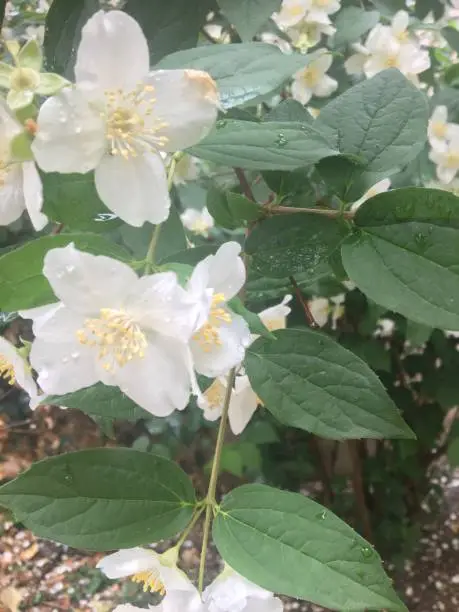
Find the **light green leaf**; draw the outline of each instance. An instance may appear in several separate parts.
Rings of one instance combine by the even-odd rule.
[[[64,87],[70,85],[69,81],[57,74],[51,73],[41,73],[40,76],[40,81],[39,85],[36,90],[38,94],[46,96],[53,95],[57,93]]]
[[[404,315],[408,318],[427,326],[459,330],[459,198],[447,192],[433,189],[415,188],[404,188],[381,194],[365,202],[358,210],[354,219],[358,231],[346,240],[342,247],[343,264],[349,276],[368,297],[379,304]]]
[[[104,255],[122,260],[128,260],[129,254],[122,247],[107,240],[96,234],[79,234],[75,233],[41,237],[26,244],[0,257],[0,309],[7,312],[34,307],[57,301],[47,280],[42,273],[44,258],[49,249],[63,247],[72,242],[80,249],[98,255]]]
[[[135,404],[134,402],[121,392],[119,388],[105,385],[100,382],[90,387],[85,388],[75,392],[63,395],[48,395],[42,399],[41,404],[62,406],[68,408],[78,409],[91,417],[101,418],[113,420],[123,420],[134,421],[151,416],[150,414]]]
[[[409,438],[413,435],[377,377],[365,362],[324,334],[307,329],[289,329],[274,331],[275,341],[259,338],[247,349],[245,367],[253,388],[268,410],[283,423],[302,429],[323,437],[336,439],[375,438]]]
[[[281,4],[281,0],[218,0],[218,3],[223,13],[234,26],[243,41],[247,41],[252,39],[254,35],[258,33],[260,29],[268,20],[272,14],[280,9]]]
[[[259,223],[250,234],[246,242],[245,251],[251,258],[251,264],[257,271],[270,277],[282,278],[301,273],[306,274],[311,282],[331,271],[328,261],[330,256],[338,246],[342,238],[339,221],[318,215],[307,215],[299,213],[288,215],[276,215]]]
[[[337,145],[330,144],[327,135],[321,132],[316,124],[285,122],[272,122],[260,123],[232,120],[220,120],[215,130],[205,139],[189,151],[194,155],[224,165],[248,169],[269,170],[289,170],[316,163],[321,159],[329,156],[338,154]]]
[[[163,59],[157,67],[162,69],[191,68],[209,72],[216,82],[218,86],[222,107],[226,109],[245,104],[278,88],[296,72],[307,65],[310,60],[303,55],[295,53],[289,55],[283,54],[276,46],[265,43],[243,43],[241,44],[207,45],[175,53]]]
[[[37,40],[31,39],[24,44],[17,55],[17,62],[21,68],[28,68],[38,72],[41,70],[42,62],[42,55],[41,48]]]
[[[361,37],[378,23],[380,16],[379,11],[367,11],[362,8],[355,6],[348,6],[341,9],[335,18],[334,23],[336,30],[333,40],[333,47],[340,47],[350,43],[357,42]]]
[[[388,69],[351,88],[325,106],[316,122],[316,127],[328,127],[335,147],[344,155],[354,158],[368,171],[390,174],[405,166],[418,155],[423,147],[427,137],[428,106],[426,96],[396,69]]]
[[[310,601],[334,610],[345,610],[349,612],[360,612],[365,609],[407,612],[406,608],[394,592],[389,578],[385,575],[380,557],[370,544],[334,514],[304,495],[282,491],[260,484],[237,487],[223,499],[213,525],[213,537],[219,553],[230,566],[245,577],[270,591]]]
[[[94,183],[94,174],[92,172],[85,174],[42,173],[43,194],[44,202],[43,211],[51,220],[61,223],[73,230],[89,230],[95,232],[109,231],[121,225],[122,221],[115,216],[103,203],[98,196]]]
[[[131,547],[174,536],[187,525],[192,516],[195,499],[193,487],[185,473],[175,464],[161,457],[129,449],[117,448],[88,450],[66,454],[35,463],[30,469],[0,488],[0,503],[13,511],[17,521],[21,522],[37,536],[54,540],[73,547],[100,551]]]

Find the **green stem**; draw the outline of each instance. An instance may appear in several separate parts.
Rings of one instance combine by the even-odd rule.
[[[269,214],[290,214],[303,213],[320,215],[325,216],[332,218],[339,218],[352,219],[356,214],[352,211],[347,211],[327,209],[315,208],[304,208],[285,206],[274,206],[269,208]]]
[[[236,370],[234,367],[228,375],[226,393],[217,438],[206,500],[206,511],[203,535],[198,582],[198,586],[200,593],[202,593],[204,584],[204,576],[211,524],[213,512],[216,504],[216,490],[222,450],[223,449],[226,430],[228,417],[229,406],[236,375]]]
[[[197,508],[189,524],[182,534],[177,543],[176,546],[178,549],[182,547],[187,537],[199,519],[206,508],[205,504],[203,504]]]
[[[157,224],[154,229],[145,260],[144,274],[148,274],[152,269],[154,265],[155,257],[155,251],[158,241],[161,230],[162,224]],[[173,178],[178,160],[179,160],[182,155],[181,153],[176,153],[172,158],[170,162],[167,174],[167,179],[168,191],[170,192],[172,188]]]

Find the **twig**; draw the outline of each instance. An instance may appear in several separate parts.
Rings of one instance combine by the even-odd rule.
[[[343,218],[348,220],[353,219],[355,213],[351,211],[342,211],[329,209],[315,208],[305,208],[285,206],[276,206],[269,209],[270,214],[288,214],[301,213],[314,214],[328,217],[333,218]]]
[[[347,444],[350,455],[352,466],[352,484],[357,506],[361,521],[363,534],[367,541],[371,543],[373,542],[373,534],[370,516],[366,501],[364,484],[362,472],[361,458],[359,451],[359,440],[348,440]]]
[[[51,235],[58,235],[62,232],[64,228],[64,224],[63,223],[59,223],[55,225],[51,232]]]
[[[255,198],[251,187],[248,181],[244,172],[241,168],[234,168],[235,173],[239,181],[242,190],[244,195],[251,201],[255,202]]]
[[[307,301],[302,294],[301,290],[293,276],[290,276],[290,281],[294,289],[295,294],[297,299],[300,303],[304,311],[305,317],[308,324],[312,329],[318,329],[320,326],[316,322],[314,318],[310,309]]]

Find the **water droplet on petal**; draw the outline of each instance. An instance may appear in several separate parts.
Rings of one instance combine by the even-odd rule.
[[[66,268],[65,267],[67,273],[71,273],[75,270],[75,266],[73,265],[67,265]]]
[[[72,352],[71,355],[72,359],[77,360],[79,358],[80,354],[79,352]]]
[[[69,362],[69,358],[65,356],[65,357],[62,358],[62,363],[66,364],[67,363]]]

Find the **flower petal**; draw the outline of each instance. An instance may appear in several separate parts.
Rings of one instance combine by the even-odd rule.
[[[0,337],[0,357],[4,357],[7,362],[13,367],[15,377],[18,384],[21,387],[29,394],[31,398],[35,398],[38,394],[38,390],[31,373],[31,369],[26,361],[17,351],[16,347],[2,337]]]
[[[99,379],[94,366],[94,358],[95,354],[90,347],[81,345],[76,338],[62,343],[50,342],[37,338],[33,342],[30,354],[30,361],[33,367],[38,373],[38,384],[46,394],[61,394],[70,393],[95,384]]]
[[[196,265],[189,282],[188,287],[192,293],[197,294],[204,286],[213,289],[214,293],[222,293],[227,301],[237,294],[244,284],[246,277],[246,273],[244,265],[239,255],[241,250],[240,244],[232,241],[223,244],[218,250],[215,255],[210,255]]]
[[[133,575],[150,569],[159,567],[158,555],[154,552],[138,547],[122,550],[105,557],[99,561],[96,567],[102,571],[109,579],[116,579]]]
[[[313,90],[314,95],[320,97],[328,97],[337,90],[338,86],[338,82],[334,79],[325,74],[324,74],[320,81],[316,85]]]
[[[48,222],[47,216],[41,212],[43,203],[42,183],[34,162],[26,162],[22,164],[23,186],[23,190],[25,206],[29,214],[32,223],[35,230],[39,231],[45,227]]]
[[[0,225],[7,225],[17,220],[21,215],[25,209],[25,203],[23,189],[21,164],[14,164],[8,168],[4,182],[0,189]]]
[[[259,402],[257,396],[251,387],[250,382],[246,375],[236,376],[235,387],[230,400],[229,411],[229,422],[233,434],[238,435],[242,433],[252,417],[257,408]]]
[[[66,86],[70,85],[69,81],[57,74],[51,73],[44,73],[40,75],[40,82],[36,90],[38,94],[46,96],[50,95],[55,94],[59,91]]]
[[[200,373],[206,376],[215,377],[225,374],[232,368],[240,364],[244,358],[246,348],[250,343],[250,331],[244,319],[238,315],[231,313],[231,323],[224,325],[218,328],[220,344],[206,345],[199,341],[199,333],[192,337],[190,343],[195,369]]]
[[[150,334],[148,346],[142,359],[134,359],[118,369],[113,373],[107,373],[103,381],[107,384],[113,384],[119,386],[124,393],[140,406],[154,415],[164,417],[169,415],[176,410],[183,410],[188,404],[191,386],[188,363],[187,346],[171,338],[163,337],[158,334]]]
[[[217,118],[219,101],[217,88],[215,83],[208,73],[196,70],[162,70],[151,72],[145,82],[155,88],[154,96],[156,100],[151,119],[157,124],[158,122],[167,124],[160,133],[169,139],[164,147],[167,152],[172,152],[185,149],[195,144],[201,140],[210,132]]]
[[[114,10],[107,12],[101,10],[94,14],[86,23],[82,30],[82,38],[78,49],[75,70],[76,83],[88,82],[103,89],[132,89],[147,75],[149,68],[149,53],[147,41],[138,23],[125,12]]]
[[[126,308],[142,328],[150,328],[162,334],[187,342],[195,329],[199,313],[195,300],[179,285],[175,272],[165,272],[143,277],[137,280],[132,290],[132,295],[126,299]]]
[[[89,106],[86,98],[82,91],[66,87],[59,95],[50,98],[41,106],[37,121],[38,129],[32,148],[38,165],[46,172],[77,173],[85,173],[95,168],[100,161],[106,149],[105,126],[98,112]]]
[[[44,262],[44,274],[50,283],[56,296],[73,310],[85,314],[96,313],[101,307],[118,308],[123,306],[124,297],[132,286],[137,282],[138,278],[134,271],[124,263],[106,256],[98,256],[80,251],[71,243],[65,247],[53,249],[46,254]]]
[[[120,156],[105,155],[102,161],[95,171],[95,182],[99,195],[107,207],[123,220],[131,225],[138,227],[147,221],[157,224],[166,220],[169,214],[170,206],[170,198],[167,185],[167,179],[163,161],[160,156],[154,153],[144,153],[144,154],[126,159]]]

